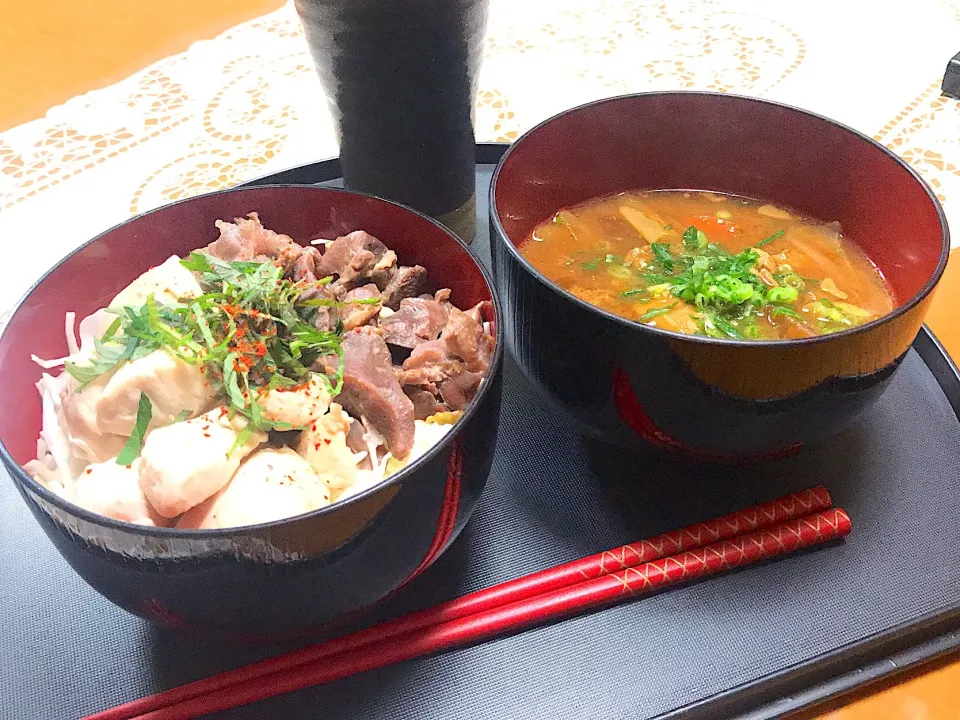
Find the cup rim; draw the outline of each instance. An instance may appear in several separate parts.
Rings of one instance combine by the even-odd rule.
[[[946,268],[950,253],[950,231],[942,205],[929,185],[912,166],[891,150],[865,134],[831,118],[785,103],[738,94],[713,91],[670,90],[642,92],[615,96],[586,103],[560,112],[542,121],[524,133],[508,147],[495,168],[488,193],[489,214],[496,238],[491,240],[501,242],[517,262],[533,277],[549,289],[583,309],[597,314],[626,328],[652,334],[668,340],[729,347],[782,349],[830,342],[869,332],[908,313],[926,298],[938,284]],[[701,96],[768,105],[804,115],[839,128],[878,149],[904,169],[925,192],[935,208],[941,230],[941,248],[938,262],[931,275],[919,291],[889,312],[865,324],[833,333],[805,338],[766,340],[741,340],[729,338],[717,338],[687,334],[646,325],[615,314],[584,301],[548,279],[521,254],[503,227],[496,201],[496,192],[501,171],[512,154],[526,140],[556,120],[598,106],[642,98],[664,96]]]
[[[501,370],[505,335],[502,305],[490,272],[477,258],[468,245],[451,230],[436,220],[408,206],[371,193],[302,183],[281,183],[227,188],[186,198],[151,209],[116,224],[73,249],[50,266],[30,287],[16,303],[0,335],[1,339],[30,296],[53,272],[83,250],[123,226],[168,208],[219,195],[291,188],[358,196],[371,199],[401,208],[436,226],[462,249],[479,270],[490,294],[495,320],[495,347],[488,371],[475,396],[451,430],[426,452],[408,465],[377,483],[346,499],[309,512],[267,522],[226,528],[204,529],[146,526],[114,519],[83,508],[61,497],[30,476],[15,459],[0,438],[0,459],[14,480],[59,509],[83,520],[99,526],[143,536],[185,539],[227,538],[241,534],[256,534],[296,522],[311,520],[330,514],[369,497],[387,488],[404,482],[424,465],[433,459],[459,436],[466,421],[475,415],[494,384],[492,378]]]

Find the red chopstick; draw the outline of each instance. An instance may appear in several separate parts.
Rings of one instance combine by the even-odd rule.
[[[377,645],[366,645],[325,662],[300,665],[286,671],[258,678],[257,682],[232,686],[139,716],[135,720],[183,720],[255,702],[417,657],[519,631],[528,627],[625,600],[634,596],[782,555],[807,547],[843,537],[851,531],[850,518],[842,509],[834,508],[758,531],[584,581],[577,584],[456,620],[439,623]]]
[[[767,503],[591,556],[526,576],[348,635],[317,644],[258,663],[216,675],[112,708],[90,716],[84,720],[128,720],[148,712],[213,693],[234,685],[250,683],[259,678],[273,673],[282,672],[370,644],[378,644],[392,638],[430,626],[459,619],[640,564],[790,520],[831,507],[831,499],[825,487],[817,486]]]

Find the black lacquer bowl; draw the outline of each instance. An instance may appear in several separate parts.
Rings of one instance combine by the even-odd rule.
[[[643,441],[710,460],[754,460],[779,455],[833,436],[880,397],[920,329],[934,289],[944,270],[949,250],[948,231],[942,209],[927,185],[896,155],[865,136],[822,117],[784,105],[726,94],[676,92],[639,94],[600,101],[562,113],[526,133],[503,156],[494,175],[490,196],[493,266],[505,306],[508,339],[524,372],[589,433],[620,444]],[[876,321],[840,333],[808,339],[753,343],[688,336],[641,325],[595,308],[552,283],[523,258],[518,249],[533,229],[563,207],[638,187],[642,189],[702,189],[761,198],[827,220],[837,220],[883,272],[895,292],[896,310]]]
[[[503,335],[499,302],[485,272],[464,245],[442,226],[407,208],[363,194],[309,186],[272,186],[226,191],[189,199],[133,218],[94,239],[56,265],[19,303],[0,339],[0,456],[32,513],[69,564],[96,590],[127,611],[175,627],[240,636],[273,637],[317,625],[377,602],[413,578],[440,555],[463,528],[486,483],[494,451],[500,406]],[[80,318],[102,306],[137,275],[175,254],[184,255],[216,238],[215,220],[241,216],[256,210],[265,226],[304,242],[362,228],[383,240],[407,264],[423,264],[439,287],[451,287],[453,303],[465,308],[483,300],[492,300],[497,347],[486,381],[460,421],[433,450],[384,482],[342,503],[283,521],[225,530],[182,530],[136,526],[92,514],[56,496],[27,475],[20,466],[34,456],[41,418],[40,400],[34,385],[42,373],[29,356],[59,357],[65,354],[64,313],[74,310]]]

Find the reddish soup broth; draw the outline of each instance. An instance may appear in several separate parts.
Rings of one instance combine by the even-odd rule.
[[[878,318],[894,309],[893,295],[880,271],[850,239],[844,237],[838,223],[817,222],[786,209],[744,197],[696,191],[662,190],[625,192],[561,210],[554,217],[537,227],[521,247],[522,254],[547,278],[578,297],[602,309],[641,323],[672,331],[730,339],[771,340],[810,337],[845,330]]]

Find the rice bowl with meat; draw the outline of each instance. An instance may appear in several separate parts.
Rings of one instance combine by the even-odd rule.
[[[288,518],[338,502],[379,483],[424,454],[444,437],[476,394],[490,366],[495,345],[484,302],[462,311],[450,302],[450,290],[433,287],[424,267],[402,265],[395,252],[363,230],[303,246],[262,226],[255,212],[244,218],[217,222],[221,237],[185,258],[174,256],[143,273],[102,308],[80,321],[76,338],[74,316],[66,316],[67,357],[51,360],[36,359],[46,370],[37,385],[42,399],[42,425],[35,459],[24,468],[49,490],[78,506],[113,519],[146,526],[204,529],[244,526]]]

